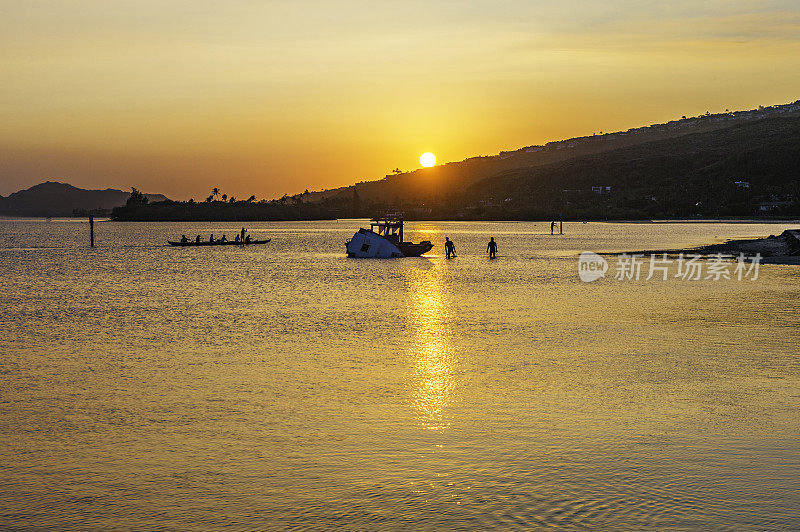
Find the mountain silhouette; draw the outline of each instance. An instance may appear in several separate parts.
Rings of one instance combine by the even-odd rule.
[[[23,190],[13,193],[6,197],[0,196],[0,215],[11,216],[52,217],[72,216],[77,213],[88,212],[100,214],[109,212],[114,208],[125,204],[131,193],[116,189],[94,190],[89,190],[78,188],[66,183],[48,181]],[[146,194],[149,201],[154,202],[168,200],[165,196],[158,194]]]

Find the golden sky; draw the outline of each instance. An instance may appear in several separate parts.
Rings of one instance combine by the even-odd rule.
[[[138,188],[180,199],[203,199],[214,185],[236,197],[272,197],[380,178],[394,168],[417,169],[421,152],[432,151],[440,163],[601,131],[611,131],[705,113],[783,103],[800,99],[800,4],[797,0],[710,0],[706,1],[594,0],[391,1],[245,0],[214,1],[0,0],[0,195],[47,180],[58,180],[89,188]]]

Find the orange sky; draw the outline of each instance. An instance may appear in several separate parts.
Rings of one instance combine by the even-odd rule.
[[[800,5],[793,1],[545,1],[353,1],[329,2],[304,0],[154,1],[84,0],[80,2],[27,0],[0,5],[0,195],[49,179],[89,188],[138,188],[180,199],[203,199],[214,185],[236,197],[271,197],[379,178],[394,168],[416,169],[420,153],[432,151],[441,163],[599,131],[610,131],[704,113],[790,102],[800,98]]]

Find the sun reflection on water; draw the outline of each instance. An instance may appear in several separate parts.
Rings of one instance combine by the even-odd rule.
[[[408,313],[410,336],[409,352],[414,361],[410,381],[410,389],[411,402],[416,410],[419,421],[427,428],[434,430],[440,430],[449,426],[446,414],[446,410],[451,401],[454,384],[455,357],[451,340],[451,329],[448,318],[448,306],[440,273],[433,267],[426,269],[413,269],[406,272],[411,304]]]

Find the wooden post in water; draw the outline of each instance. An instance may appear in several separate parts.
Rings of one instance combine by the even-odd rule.
[[[560,234],[563,235],[563,219],[561,219],[560,222]]]
[[[90,233],[90,243],[91,247],[94,247],[94,217],[93,215],[89,215]]]

